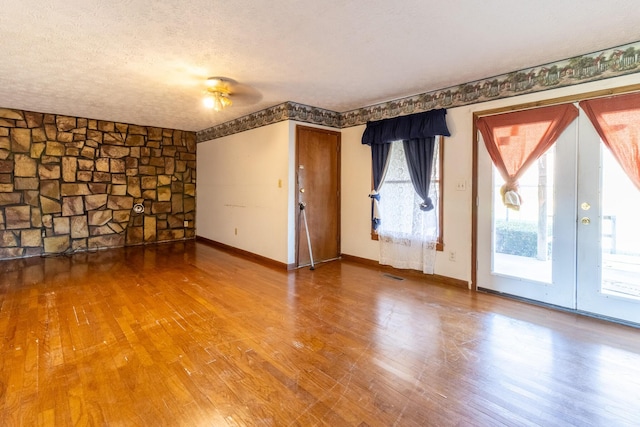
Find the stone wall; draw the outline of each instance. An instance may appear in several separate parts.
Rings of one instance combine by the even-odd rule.
[[[141,126],[82,118],[5,109],[0,109],[0,259],[88,250],[183,239],[195,237],[196,135],[192,132]],[[133,212],[134,204],[142,204],[146,210],[140,214]]]

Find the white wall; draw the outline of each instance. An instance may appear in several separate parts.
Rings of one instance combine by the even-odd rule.
[[[291,196],[290,188],[292,152],[291,123],[286,121],[198,144],[197,169],[197,235],[287,264],[292,262],[290,235],[291,222],[289,208]]]
[[[297,207],[295,203],[295,146],[297,125],[336,130],[328,127],[316,126],[294,121],[285,121],[198,144],[197,169],[197,235],[221,243],[287,264],[295,263],[295,234]]]
[[[447,115],[447,122],[452,136],[445,139],[444,163],[444,214],[443,223],[444,251],[437,253],[435,274],[471,282],[472,215],[471,187],[473,179],[472,172],[473,112],[480,111],[605,89],[640,83],[640,73],[626,76],[532,94],[449,109]],[[365,126],[342,129],[342,253],[374,260],[379,260],[377,242],[370,239],[370,201],[368,197],[371,187],[371,159],[369,147],[361,145],[361,139]],[[456,187],[457,182],[465,182],[466,190],[457,192]],[[449,261],[449,252],[455,252],[456,261]]]
[[[368,259],[377,260],[379,255],[378,242],[371,239],[371,200],[368,196],[372,188],[371,151],[369,146],[361,144],[362,135],[365,129],[365,125],[342,129],[341,144],[342,155],[341,162],[341,251],[344,254],[352,255]]]

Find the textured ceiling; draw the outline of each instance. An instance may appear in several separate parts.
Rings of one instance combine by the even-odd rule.
[[[406,0],[399,2],[388,0],[349,1],[341,0],[190,0],[186,1],[98,0],[24,0],[3,2],[0,18],[0,107],[21,109],[196,131],[287,101],[292,101],[340,112],[513,71],[640,40],[637,0],[547,0],[525,1],[503,0]],[[227,76],[252,89],[254,96],[250,103],[236,102],[234,106],[218,114],[205,110],[201,102],[205,79],[210,76]]]

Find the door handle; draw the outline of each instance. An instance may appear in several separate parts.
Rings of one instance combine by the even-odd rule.
[[[589,225],[590,223],[591,222],[589,217],[585,217],[581,218],[581,223],[584,225]]]

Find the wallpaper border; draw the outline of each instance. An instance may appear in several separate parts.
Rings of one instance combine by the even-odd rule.
[[[200,142],[215,139],[268,125],[287,120],[296,120],[306,123],[322,125],[336,128],[340,128],[340,113],[289,101],[225,123],[197,132],[197,141]]]

